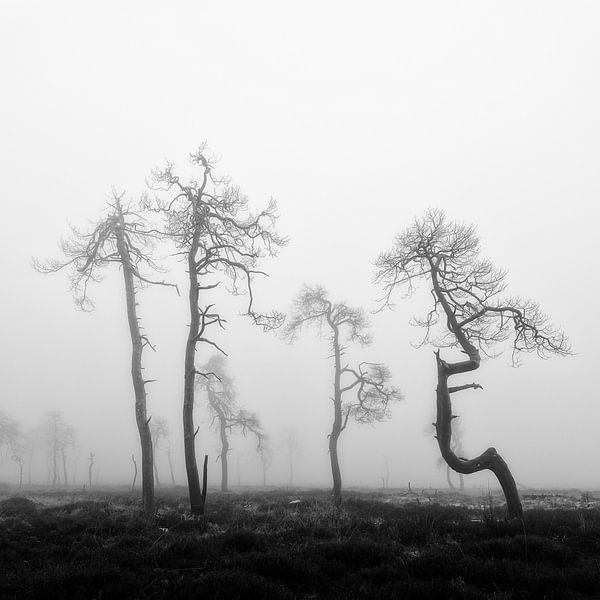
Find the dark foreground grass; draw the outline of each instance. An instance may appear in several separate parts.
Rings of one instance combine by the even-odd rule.
[[[127,496],[83,496],[59,499],[42,494],[0,500],[0,598],[7,599],[218,599],[436,599],[565,599],[600,598],[600,511],[596,509],[528,510],[522,522],[506,522],[490,511],[435,504],[394,504],[374,495],[349,494],[340,509],[332,506],[323,492],[288,495],[280,491],[250,494],[212,495],[206,519],[193,520],[187,517],[180,498],[161,498],[157,518],[151,525],[140,515],[138,500]],[[300,504],[288,504],[297,497]]]

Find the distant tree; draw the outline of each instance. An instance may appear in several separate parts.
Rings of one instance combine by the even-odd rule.
[[[95,463],[95,454],[91,452],[90,453],[88,459],[89,460],[88,473],[88,478],[89,490],[91,490],[92,486],[92,477],[93,467]]]
[[[232,378],[226,370],[224,357],[220,355],[213,355],[201,370],[204,376],[198,377],[197,382],[198,387],[206,392],[207,402],[213,425],[219,432],[221,447],[220,455],[221,467],[221,491],[228,492],[228,454],[230,450],[229,436],[237,431],[245,436],[249,433],[253,434],[257,441],[257,447],[260,452],[264,435],[257,415],[239,407],[237,400]],[[239,477],[239,455],[238,457],[238,479]]]
[[[297,433],[294,429],[288,429],[284,434],[283,444],[287,455],[289,472],[289,486],[291,489],[294,485],[294,469],[296,461],[302,452],[302,446],[298,438]]]
[[[270,467],[272,463],[273,456],[272,449],[263,441],[259,450],[259,456],[262,468],[263,478],[263,487],[266,487],[267,483],[267,472]]]
[[[438,347],[436,358],[438,378],[436,432],[441,454],[449,466],[459,473],[468,474],[488,469],[496,475],[505,494],[509,516],[521,516],[522,508],[514,479],[506,463],[493,446],[472,460],[457,456],[452,446],[452,413],[451,394],[468,389],[481,389],[481,385],[474,383],[448,386],[450,377],[479,369],[482,352],[487,356],[495,345],[511,338],[512,356],[515,364],[520,353],[536,351],[541,356],[570,354],[570,347],[564,334],[553,327],[535,302],[514,297],[501,298],[506,286],[506,273],[480,257],[480,245],[474,226],[448,221],[444,212],[436,209],[428,211],[410,227],[396,237],[393,248],[377,258],[375,280],[384,286],[383,303],[389,305],[392,294],[398,287],[412,292],[417,281],[425,280],[434,304],[425,317],[415,321],[427,331],[422,344],[430,342]],[[465,359],[452,363],[442,359],[439,348],[458,348],[466,355]]]
[[[169,429],[167,420],[162,417],[153,416],[149,423],[153,447],[153,463],[154,475],[157,486],[161,487],[160,480],[158,474],[156,459],[158,453],[159,447],[161,447],[163,442],[167,440],[169,436]]]
[[[0,409],[0,455],[4,455],[8,456],[13,454],[22,444],[23,440],[23,436],[19,422],[9,415],[4,411]]]
[[[196,374],[196,348],[198,343],[208,344],[224,352],[209,334],[214,328],[223,328],[226,320],[222,313],[214,308],[214,303],[204,303],[203,296],[220,283],[219,274],[228,280],[232,294],[247,293],[249,299],[245,313],[257,324],[267,329],[280,325],[282,318],[278,313],[260,314],[254,309],[252,283],[254,274],[265,274],[256,267],[264,255],[275,255],[277,250],[286,241],[275,233],[276,206],[273,201],[256,216],[248,213],[247,198],[226,178],[216,178],[211,161],[205,154],[204,145],[190,158],[200,171],[200,178],[184,185],[175,173],[173,165],[153,171],[153,182],[151,186],[154,190],[171,194],[168,200],[155,199],[147,204],[165,218],[166,232],[175,244],[178,253],[186,262],[189,281],[189,308],[190,320],[185,350],[183,417],[185,461],[192,515],[203,514],[204,508],[195,451],[195,437],[197,433],[193,419]]]
[[[143,213],[122,205],[122,197],[114,194],[105,215],[91,227],[90,232],[83,232],[73,228],[70,239],[62,239],[61,246],[66,260],[33,261],[34,268],[43,273],[52,273],[67,268],[71,273],[71,286],[75,293],[75,302],[83,310],[94,308],[88,293],[89,283],[101,281],[101,269],[115,263],[121,267],[124,280],[126,307],[132,347],[131,374],[134,388],[136,421],[140,438],[142,458],[142,490],[144,510],[148,516],[153,516],[155,508],[154,500],[153,461],[152,443],[148,424],[145,385],[153,380],[143,380],[142,353],[145,346],[150,345],[149,339],[142,331],[138,314],[137,288],[149,284],[169,286],[167,282],[151,280],[143,273],[144,269],[155,271],[159,269],[152,257],[152,249],[158,234],[149,227]]]
[[[370,323],[363,309],[351,307],[344,302],[332,302],[324,287],[305,285],[296,297],[290,318],[283,333],[290,341],[294,341],[305,324],[316,326],[321,337],[325,337],[330,345],[334,362],[333,403],[333,420],[332,429],[329,435],[329,450],[333,482],[332,497],[337,504],[341,501],[342,480],[338,454],[338,441],[341,434],[346,428],[350,417],[360,423],[371,423],[385,419],[389,414],[389,403],[401,399],[400,390],[388,384],[391,378],[390,370],[381,363],[361,362],[354,368],[341,362],[349,343],[357,343],[362,346],[368,346],[372,341],[367,332]],[[349,392],[353,392],[353,399],[345,401],[344,398],[350,396]]]
[[[389,468],[388,457],[384,455],[384,475],[381,476],[382,484],[382,488],[386,490],[389,486],[389,482],[390,474]]]
[[[171,480],[172,484],[172,487],[175,487],[176,485],[174,474],[174,471],[172,457],[173,453],[171,445],[171,443],[169,440],[167,452],[167,456],[170,473]]]
[[[61,466],[64,485],[68,487],[67,456],[69,449],[73,448],[75,444],[76,434],[75,430],[71,425],[67,423],[63,415],[58,411],[50,411],[44,414],[43,433],[45,444],[49,450],[48,457],[49,455],[51,470],[51,483],[53,487],[61,484]]]

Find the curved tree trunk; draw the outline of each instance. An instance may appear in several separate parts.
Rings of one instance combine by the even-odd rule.
[[[436,357],[438,373],[436,430],[438,443],[443,457],[449,467],[461,474],[469,474],[488,469],[495,474],[501,486],[506,499],[509,517],[521,517],[523,512],[515,481],[506,463],[493,446],[489,448],[480,455],[470,460],[457,456],[451,448],[452,424],[453,415],[450,394],[464,389],[477,387],[475,383],[453,388],[448,387],[449,376],[474,370],[479,367],[479,355],[477,350],[469,344],[468,352],[470,360],[449,364],[442,360],[438,350]]]
[[[453,311],[440,287],[437,274],[437,268],[430,259],[432,282],[435,294],[447,316],[447,326],[468,358],[455,363],[448,363],[441,359],[439,349],[436,353],[438,384],[436,392],[437,403],[436,435],[443,458],[452,469],[461,474],[469,474],[488,469],[495,474],[502,488],[506,500],[509,517],[522,517],[523,511],[515,481],[506,463],[494,448],[490,447],[477,457],[469,460],[456,455],[452,448],[452,422],[453,418],[450,394],[467,389],[482,388],[479,384],[472,383],[453,387],[448,387],[448,381],[451,376],[477,370],[480,365],[481,358],[478,350],[469,340],[459,324]]]

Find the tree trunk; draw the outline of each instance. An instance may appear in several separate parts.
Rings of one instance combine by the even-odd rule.
[[[464,477],[462,473],[459,473],[459,489],[462,493],[464,490]]]
[[[142,356],[144,340],[141,333],[137,311],[136,295],[134,283],[134,274],[131,259],[124,235],[124,221],[119,204],[120,227],[115,227],[117,245],[123,273],[126,297],[127,314],[132,346],[131,374],[134,388],[136,421],[140,439],[142,464],[142,495],[144,512],[149,517],[153,517],[155,512],[153,468],[153,459],[152,442],[147,415],[147,408],[145,384],[142,373]]]
[[[157,443],[153,441],[153,466],[154,480],[157,488],[160,488],[161,486],[160,480],[158,474],[156,460],[156,455]]]
[[[449,331],[455,336],[462,349],[468,358],[462,361],[454,363],[447,363],[440,358],[440,350],[436,352],[437,373],[438,373],[436,434],[441,453],[447,464],[458,473],[469,474],[488,469],[495,474],[502,488],[507,504],[508,517],[522,517],[523,511],[515,481],[506,463],[493,447],[489,448],[476,458],[468,460],[457,456],[451,448],[452,440],[452,422],[453,418],[450,394],[464,389],[482,387],[475,384],[469,384],[448,388],[448,380],[451,376],[476,370],[480,367],[480,355],[478,350],[469,340],[459,325],[455,315],[440,287],[437,274],[436,268],[430,260],[432,281],[435,294],[445,312]]]
[[[452,481],[451,478],[450,474],[451,470],[449,466],[450,465],[446,465],[446,477],[448,485],[451,490],[455,490],[455,486]]]
[[[167,454],[171,480],[173,489],[175,486],[176,488],[172,458],[172,452],[170,443],[169,441],[169,446]]]
[[[507,502],[508,517],[521,517],[523,512],[515,481],[506,463],[493,447],[488,448],[479,456],[469,460],[457,456],[451,448],[452,424],[453,417],[450,393],[466,389],[463,385],[456,388],[448,388],[448,378],[453,375],[474,370],[479,367],[479,353],[473,346],[469,344],[468,352],[469,360],[450,364],[442,360],[438,350],[436,357],[438,373],[436,430],[438,442],[442,455],[449,467],[461,474],[469,474],[488,469],[495,474],[500,484]],[[472,383],[466,387],[473,387]]]
[[[226,425],[224,418],[219,415],[221,445],[221,452],[220,456],[221,464],[221,492],[228,492],[228,460],[229,444],[227,436]]]
[[[138,473],[138,469],[134,454],[131,455],[131,456],[134,467],[134,475],[132,484],[131,489],[132,493],[134,491]]]
[[[66,450],[64,446],[64,444],[61,450],[61,455],[63,471],[64,479],[64,483],[65,487],[68,487],[68,475],[67,471]]]
[[[88,474],[89,490],[91,490],[92,486],[92,473],[94,462],[94,456],[96,456],[92,453],[90,453],[89,458],[89,462],[90,462],[88,470]]]
[[[339,437],[343,429],[342,418],[341,387],[341,351],[339,343],[339,336],[338,327],[333,324],[328,315],[328,320],[333,330],[334,372],[334,394],[332,399],[334,407],[334,419],[331,432],[329,438],[329,450],[333,481],[332,496],[333,502],[337,505],[341,504],[342,483],[341,472],[339,464],[338,449],[338,443]]]
[[[202,514],[204,514],[206,497],[207,491],[207,481],[208,459],[208,455],[204,456],[203,470],[202,489],[201,494],[201,498]]]
[[[195,452],[195,437],[197,432],[194,427],[193,415],[195,396],[195,380],[196,376],[195,359],[197,340],[200,328],[200,312],[198,304],[199,298],[199,286],[196,259],[196,255],[198,250],[199,234],[196,229],[194,235],[188,257],[189,295],[190,322],[185,351],[184,368],[183,428],[184,432],[184,450],[190,502],[190,508],[192,515],[203,515],[203,500]]]
[[[332,473],[333,486],[332,491],[332,498],[335,504],[341,504],[341,498],[342,482],[338,456],[337,444],[339,436],[339,432],[335,432],[335,428],[329,436],[329,450]]]

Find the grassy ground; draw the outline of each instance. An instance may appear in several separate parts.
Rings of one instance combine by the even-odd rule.
[[[332,507],[325,492],[270,492],[210,494],[205,519],[192,521],[186,514],[185,500],[173,495],[159,497],[158,518],[150,525],[139,514],[139,498],[127,494],[31,493],[0,499],[0,599],[156,599],[167,598],[238,599],[392,599],[396,598],[493,599],[544,598],[562,600],[600,597],[600,511],[599,507],[543,508],[549,504],[530,495],[524,521],[507,523],[486,499],[480,507],[476,501],[438,493],[409,495],[348,493],[341,508]]]

